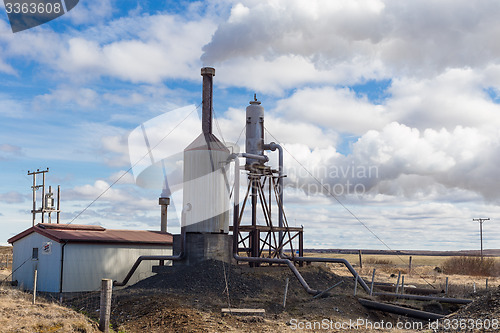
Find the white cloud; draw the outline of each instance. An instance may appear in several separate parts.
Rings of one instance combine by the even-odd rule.
[[[94,90],[89,88],[79,88],[63,87],[59,87],[48,94],[44,94],[39,96],[35,99],[35,103],[42,103],[50,105],[53,104],[57,105],[62,103],[68,107],[74,104],[80,107],[87,109],[95,109],[100,102],[100,97],[98,93]]]
[[[500,105],[494,103],[484,91],[487,87],[484,83],[483,74],[469,68],[448,70],[431,79],[415,79],[407,78],[395,79],[388,90],[392,97],[387,101],[386,107],[396,121],[421,129],[431,128],[438,129],[443,127],[452,130],[457,126],[469,126],[478,127],[499,125],[500,117],[496,116],[500,113]]]
[[[70,38],[58,56],[64,66],[57,68],[69,75],[80,73],[84,75],[98,76],[102,75],[136,83],[140,82],[157,83],[167,78],[194,78],[199,71],[199,57],[201,53],[201,47],[208,39],[214,28],[214,24],[205,19],[198,21],[191,21],[175,16],[168,15],[138,16],[131,20],[123,20],[125,27],[133,26],[136,33],[132,38],[122,39],[122,36],[106,43],[101,43],[96,40],[79,37]]]
[[[5,203],[10,204],[24,203],[26,200],[26,196],[18,192],[14,191],[11,191],[7,193],[0,193],[0,201]]]
[[[295,91],[291,97],[278,101],[276,109],[285,119],[294,119],[298,121],[306,121],[322,127],[332,129],[338,132],[361,134],[370,129],[381,129],[390,119],[386,113],[385,108],[379,105],[374,105],[367,100],[366,97],[357,97],[353,91],[346,88],[342,89],[336,89],[332,87],[324,87],[322,88],[305,88]]]
[[[209,64],[215,64],[219,67],[231,69],[231,77],[223,80],[236,85],[243,73],[237,68],[245,68],[247,80],[238,84],[244,86],[278,91],[300,82],[324,82],[338,83],[341,77],[344,83],[392,77],[431,77],[452,68],[470,68],[482,70],[497,62],[500,50],[496,42],[497,26],[494,22],[500,11],[500,6],[494,0],[472,5],[469,1],[422,1],[409,3],[392,1],[301,1],[279,0],[264,2],[249,1],[234,4],[230,15],[227,20],[219,25],[210,42],[204,47],[203,62]],[[304,77],[304,81],[300,81],[294,74]],[[257,70],[258,75],[251,73]]]
[[[64,18],[70,20],[74,24],[78,25],[83,24],[87,25],[91,24],[95,24],[103,21],[111,16],[113,12],[113,7],[117,5],[117,2],[112,0],[88,0],[86,1],[80,1],[72,10],[65,14]]]

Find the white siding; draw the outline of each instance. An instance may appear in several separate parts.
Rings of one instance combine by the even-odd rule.
[[[13,245],[13,272],[12,281],[17,280],[20,287],[25,290],[33,290],[34,269],[38,267],[37,290],[45,292],[58,292],[59,288],[60,274],[61,244],[51,240],[48,238],[37,233],[31,233],[31,234],[17,241]],[[51,254],[42,254],[42,245],[47,242],[52,242]],[[33,248],[38,248],[38,260],[31,260]]]
[[[119,281],[123,280],[138,257],[142,255],[172,255],[172,246],[162,248],[155,246],[121,245],[99,244],[82,244],[68,243],[64,249],[64,261],[63,292],[91,291],[100,289],[101,278],[107,278]],[[128,284],[133,284],[152,275],[152,265],[158,265],[158,261],[143,261],[138,268],[130,280]]]
[[[191,205],[191,209],[185,212],[184,219],[182,219],[182,226],[186,228],[186,232],[228,233],[229,227],[229,189],[226,183],[228,163],[226,164],[229,153],[224,151],[216,150],[184,150],[183,190],[183,206]]]

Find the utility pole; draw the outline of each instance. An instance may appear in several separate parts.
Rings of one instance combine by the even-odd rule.
[[[44,223],[45,214],[48,214],[48,223],[51,223],[51,213],[57,213],[57,223],[60,224],[60,186],[58,186],[57,197],[57,209],[54,205],[54,201],[52,189],[51,185],[47,194],[45,188],[45,174],[49,172],[49,168],[46,168],[46,170],[42,170],[38,169],[32,172],[28,171],[28,175],[33,175],[33,183],[32,188],[33,196],[32,211],[31,209],[32,217],[32,226],[35,226],[36,214],[41,212],[41,223]],[[37,210],[36,203],[36,191],[41,188],[42,189],[41,196],[41,207]],[[42,174],[42,184],[37,184],[37,175]]]
[[[481,260],[483,260],[483,245],[482,230],[482,225],[484,221],[488,221],[491,219],[487,218],[473,218],[473,221],[475,221],[479,222],[480,226],[480,234],[481,248],[480,257],[481,255]]]

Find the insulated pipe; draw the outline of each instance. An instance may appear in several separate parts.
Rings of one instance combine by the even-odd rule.
[[[113,281],[113,286],[125,286],[128,282],[142,261],[157,260],[162,261],[167,260],[178,261],[184,259],[185,252],[186,234],[185,230],[183,227],[181,230],[182,241],[181,244],[181,250],[178,255],[166,256],[157,255],[147,256],[140,256],[136,261],[122,282]]]
[[[301,284],[307,293],[315,295],[321,291],[311,289],[300,273],[294,265],[293,262],[287,259],[266,258],[254,257],[242,257],[238,255],[238,235],[239,199],[239,163],[238,154],[231,154],[228,158],[228,162],[234,159],[235,163],[235,180],[234,201],[233,224],[233,256],[235,260],[239,261],[243,261],[255,263],[266,263],[283,264],[287,265]]]
[[[336,263],[340,263],[345,265],[350,272],[354,277],[358,276],[358,281],[363,288],[367,293],[370,293],[370,288],[366,283],[347,260],[346,259],[338,258],[331,258],[309,257],[295,257],[291,260],[297,261],[308,262],[315,262]]]
[[[279,213],[278,215],[279,227],[283,227],[283,177],[283,148],[278,144],[274,142],[269,143],[271,144],[265,144],[263,149],[274,151],[278,148],[279,154],[279,178],[278,182],[279,200]],[[295,257],[291,260],[302,261],[321,262],[340,263],[344,264],[348,269],[355,278],[358,274],[352,266],[346,259],[328,258],[319,258],[299,257]],[[279,233],[279,237],[280,257],[284,255],[282,251],[283,236],[283,232],[281,230]],[[361,285],[366,292],[370,292],[370,289],[365,282],[360,276],[359,281]]]
[[[372,295],[378,296],[407,299],[413,300],[424,301],[435,301],[444,303],[461,304],[467,304],[472,302],[472,300],[466,299],[452,298],[442,297],[430,296],[416,295],[402,294],[390,293],[376,292]]]
[[[361,304],[365,307],[383,311],[402,315],[406,315],[411,317],[416,318],[427,320],[435,320],[440,319],[444,317],[444,315],[423,311],[419,310],[411,309],[399,306],[393,305],[372,301],[365,299],[358,299]]]
[[[269,160],[269,158],[267,156],[263,155],[259,155],[247,153],[242,153],[237,156],[240,156],[248,158],[260,160],[264,162],[270,161]]]
[[[278,144],[274,142],[269,143],[271,144],[265,144],[263,149],[274,151],[278,148],[279,154],[279,165],[278,192],[279,196],[278,215],[278,224],[280,228],[283,227],[283,181],[283,148]],[[283,253],[283,248],[282,250],[283,240],[283,231],[279,230],[279,251],[280,257]]]

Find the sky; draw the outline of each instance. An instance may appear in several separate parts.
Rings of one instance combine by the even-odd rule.
[[[255,93],[265,109],[266,142],[276,141],[285,148],[285,212],[290,226],[305,226],[305,248],[461,250],[480,248],[478,223],[472,218],[491,218],[484,223],[483,248],[499,248],[500,230],[500,44],[500,2],[494,0],[477,2],[461,0],[383,1],[340,0],[148,1],[81,0],[70,12],[48,23],[13,34],[2,2],[0,12],[0,243],[7,244],[7,239],[31,226],[32,180],[27,171],[50,169],[46,185],[61,186],[61,223],[98,224],[107,228],[159,230],[160,222],[158,199],[163,190],[165,172],[173,196],[169,210],[169,231],[179,233],[179,213],[182,208],[182,150],[201,133],[200,111],[201,95],[201,66],[215,67],[214,92],[215,134],[228,145],[244,150],[245,109]],[[152,165],[141,132],[146,131],[156,164]],[[271,162],[277,162],[276,153],[268,152]],[[242,177],[242,196],[246,185]]]

